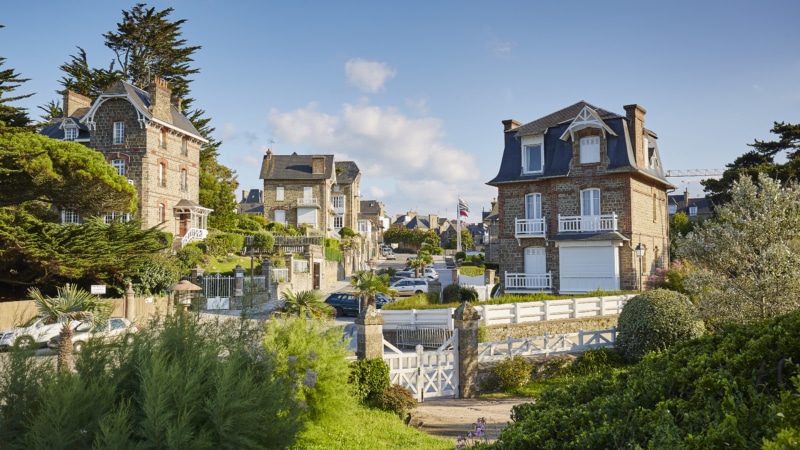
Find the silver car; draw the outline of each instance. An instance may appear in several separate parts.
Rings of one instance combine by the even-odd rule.
[[[125,318],[119,318],[111,318],[104,323],[91,324],[90,322],[81,322],[76,327],[72,339],[73,350],[77,353],[81,351],[84,344],[90,339],[101,339],[108,341],[117,336],[138,332],[138,327],[129,320]],[[60,347],[60,334],[50,339],[47,346],[54,349]]]
[[[399,296],[409,296],[417,294],[427,294],[428,290],[428,280],[419,278],[404,278],[397,281],[390,286],[393,289],[397,291]]]
[[[22,349],[45,346],[53,336],[57,336],[60,332],[62,327],[63,321],[59,322],[54,319],[46,319],[41,316],[34,316],[20,326],[0,332],[0,349],[7,349],[11,346]]]

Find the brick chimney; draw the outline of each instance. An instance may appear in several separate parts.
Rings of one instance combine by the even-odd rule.
[[[321,155],[316,156],[312,156],[312,175],[324,174],[325,170],[325,156]]]
[[[75,111],[81,108],[87,108],[91,106],[91,99],[68,89],[60,92],[63,96],[63,117],[69,117],[73,115]]]
[[[429,228],[432,230],[437,230],[439,226],[438,221],[438,216],[433,214],[429,214],[428,220],[429,222]]]
[[[647,149],[643,149],[644,129],[644,117],[647,110],[636,104],[629,105],[625,105],[624,107],[629,125],[629,130],[637,166],[640,168],[644,168]]]
[[[150,111],[154,117],[167,123],[172,123],[170,108],[171,102],[171,91],[168,86],[168,82],[157,76],[153,76],[153,82],[149,85],[150,107]]]
[[[171,97],[170,101],[173,106],[179,111],[177,112],[182,112],[182,99],[179,97]]]
[[[521,123],[517,121],[512,119],[507,119],[509,120],[503,120],[502,123],[504,127],[504,132],[507,132],[517,128],[522,125]]]

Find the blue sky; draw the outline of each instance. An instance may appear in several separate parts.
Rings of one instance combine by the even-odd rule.
[[[664,166],[668,169],[720,169],[746,151],[753,139],[769,139],[773,121],[800,122],[800,29],[797,25],[800,1],[664,1],[480,2],[476,1],[324,2],[181,0],[147,2],[159,10],[174,7],[170,20],[187,19],[182,29],[188,45],[200,45],[193,65],[201,70],[192,84],[194,107],[204,109],[222,142],[220,161],[237,172],[241,189],[258,188],[261,159],[269,146],[276,154],[309,153],[335,154],[338,160],[354,160],[362,170],[362,197],[384,202],[390,215],[411,211],[453,217],[459,194],[471,205],[470,221],[480,220],[479,210],[487,209],[497,190],[485,185],[498,171],[503,148],[502,119],[514,119],[526,123],[581,100],[624,115],[623,105],[637,103],[646,109],[645,126],[657,133]],[[106,68],[115,55],[103,45],[102,33],[111,31],[135,2],[92,0],[70,3],[48,1],[16,2],[0,16],[0,55],[6,58],[5,66],[30,79],[18,92],[37,94],[17,105],[28,107],[31,117],[39,116],[38,106],[59,98],[61,66],[84,47],[92,66]],[[672,178],[679,191],[688,186],[693,196],[703,193],[695,178]]]

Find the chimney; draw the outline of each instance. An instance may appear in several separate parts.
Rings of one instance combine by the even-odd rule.
[[[63,117],[71,117],[79,108],[87,108],[91,106],[91,99],[68,89],[60,92],[63,96]]]
[[[168,82],[157,76],[153,76],[153,82],[149,85],[150,107],[150,111],[154,117],[167,123],[172,123],[170,107],[171,103],[171,91],[168,86]]]
[[[242,202],[245,202],[247,199],[247,191],[243,189],[242,192]]]
[[[170,100],[171,104],[179,111],[177,112],[182,112],[182,98],[178,97],[172,97]]]
[[[312,156],[312,175],[324,174],[325,170],[325,156],[319,155],[321,156]]]
[[[689,204],[689,196],[688,185],[685,189],[684,196],[684,208],[688,208]]]
[[[429,214],[429,219],[428,217],[429,224],[429,228],[432,229],[438,229],[438,216],[433,214]]]
[[[507,119],[509,120],[503,120],[502,123],[504,127],[504,132],[507,132],[517,128],[522,125],[521,123],[517,121],[512,119]]]
[[[645,165],[646,149],[643,148],[644,130],[644,117],[647,110],[636,104],[632,104],[624,106],[624,107],[629,125],[629,130],[637,166],[644,169]]]

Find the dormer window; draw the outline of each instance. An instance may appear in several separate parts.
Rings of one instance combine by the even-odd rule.
[[[542,136],[537,138],[524,139],[522,144],[522,174],[538,174],[543,172],[544,160],[544,144]]]
[[[698,208],[695,206],[690,206],[689,209],[689,216],[697,216],[697,212]]]
[[[583,164],[600,162],[600,136],[588,136],[580,139],[580,163]]]
[[[64,140],[68,141],[72,141],[76,140],[78,135],[78,131],[77,128],[71,127],[67,128],[65,128],[64,131],[65,135]]]

